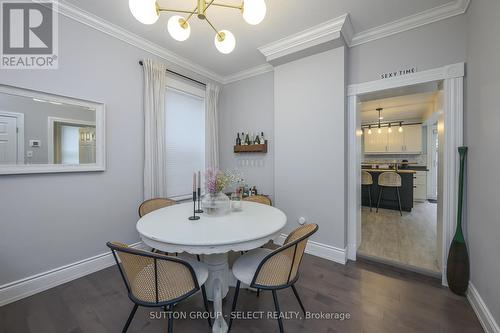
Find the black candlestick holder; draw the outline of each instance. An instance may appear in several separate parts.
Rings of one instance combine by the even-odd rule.
[[[200,214],[204,212],[201,208],[201,190],[199,186],[197,189],[197,203],[198,207],[195,211],[195,213],[196,213]]]
[[[193,191],[193,216],[191,216],[187,219],[192,220],[198,220],[201,218],[198,216],[196,216],[196,200],[197,194],[196,196],[196,191]]]

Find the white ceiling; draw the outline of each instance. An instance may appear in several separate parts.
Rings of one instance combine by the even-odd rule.
[[[169,36],[166,27],[168,19],[172,14],[164,12],[154,25],[144,25],[136,21],[130,13],[127,0],[65,0],[69,3],[134,33],[222,76],[227,76],[266,63],[264,57],[257,49],[259,47],[347,13],[350,14],[355,34],[449,2],[451,0],[379,0],[375,1],[359,0],[266,0],[267,8],[267,16],[261,24],[254,26],[247,24],[237,10],[212,6],[207,10],[208,16],[218,29],[227,29],[233,32],[237,41],[236,49],[230,55],[221,55],[213,45],[214,33],[206,23],[194,17],[191,22],[191,36],[186,42],[177,42]],[[196,5],[196,0],[158,0],[162,7],[192,10]],[[240,0],[221,0],[222,3],[240,4]]]
[[[383,118],[382,122],[391,121],[418,120],[422,120],[426,114],[431,114],[434,110],[434,103],[436,102],[437,92],[431,92],[374,100],[361,103],[361,112],[362,124],[374,123],[378,121],[378,113],[377,108],[383,108],[381,114]]]

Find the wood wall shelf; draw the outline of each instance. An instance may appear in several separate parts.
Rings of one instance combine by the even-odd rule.
[[[264,144],[241,145],[235,145],[234,148],[234,153],[267,153],[267,139]]]

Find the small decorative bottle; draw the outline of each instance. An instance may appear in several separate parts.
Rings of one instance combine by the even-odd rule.
[[[260,136],[261,144],[265,144],[265,139],[264,134],[262,131]]]
[[[255,136],[254,144],[259,145],[261,144],[261,140],[258,134]]]
[[[245,145],[249,145],[251,144],[250,139],[248,132],[247,131],[245,138]]]
[[[239,135],[239,133],[237,133],[236,144],[236,145],[240,146],[238,145],[241,145],[241,139]]]

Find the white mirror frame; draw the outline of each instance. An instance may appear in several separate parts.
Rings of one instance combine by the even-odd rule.
[[[4,93],[14,95],[25,97],[43,99],[88,108],[95,109],[96,117],[95,121],[96,129],[96,163],[88,164],[69,165],[53,164],[28,164],[6,165],[0,165],[0,175],[24,174],[43,173],[83,172],[102,171],[106,171],[106,148],[105,125],[105,104],[91,101],[68,97],[16,87],[1,84],[0,87],[0,93]]]

